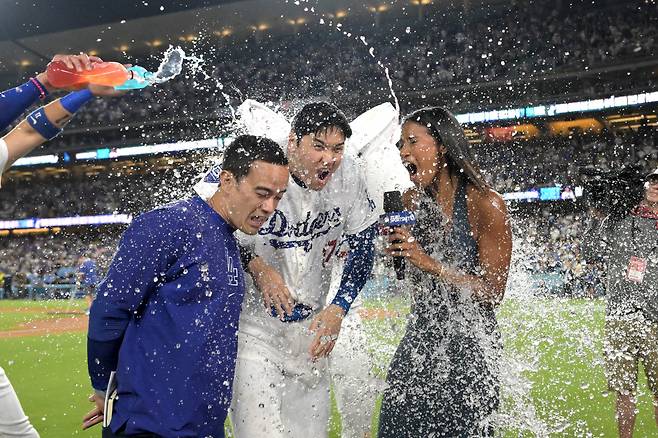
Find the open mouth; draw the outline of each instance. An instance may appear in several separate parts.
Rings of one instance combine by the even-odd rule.
[[[324,169],[319,171],[318,170],[317,177],[320,181],[325,181],[329,176],[331,171]]]
[[[259,228],[265,223],[266,219],[266,218],[262,216],[255,215],[250,217],[250,222],[255,226],[258,228]]]
[[[418,170],[416,165],[412,163],[406,162],[405,161],[404,165],[407,170],[411,176],[413,176],[417,174],[417,170]]]

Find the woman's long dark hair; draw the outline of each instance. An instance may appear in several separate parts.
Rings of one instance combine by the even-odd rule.
[[[436,141],[438,145],[443,145],[447,151],[445,156],[448,169],[451,175],[463,175],[467,180],[482,192],[491,186],[486,182],[477,165],[473,161],[470,145],[460,124],[451,112],[441,107],[429,107],[415,111],[404,119],[402,123],[414,122],[427,127],[430,134]],[[436,188],[431,185],[428,189],[432,193]]]

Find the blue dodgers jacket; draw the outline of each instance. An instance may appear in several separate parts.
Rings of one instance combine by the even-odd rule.
[[[124,234],[106,277],[99,285],[96,298],[91,308],[88,337],[88,366],[93,388],[105,391],[111,370],[117,371],[118,394],[110,427],[115,432],[125,426],[124,434],[150,432],[166,437],[224,437],[224,421],[230,402],[237,348],[237,335],[239,315],[244,292],[244,274],[240,265],[239,251],[233,234],[235,230],[198,196],[164,206],[139,216]]]

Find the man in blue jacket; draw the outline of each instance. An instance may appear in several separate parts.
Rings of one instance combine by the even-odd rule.
[[[106,278],[100,284],[91,310],[88,338],[88,366],[92,384],[96,391],[92,398],[97,407],[84,417],[85,428],[103,420],[103,399],[111,371],[116,370],[118,397],[115,402],[110,425],[103,430],[103,436],[224,437],[224,422],[231,399],[231,392],[237,349],[238,320],[244,293],[244,281],[237,244],[233,233],[237,230],[253,235],[272,214],[286,189],[288,181],[287,159],[279,146],[266,138],[240,135],[226,150],[218,190],[207,202],[197,196],[169,204],[139,216],[124,233]]]

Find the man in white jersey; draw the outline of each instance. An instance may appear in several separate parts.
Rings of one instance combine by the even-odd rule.
[[[389,105],[380,106],[355,121],[357,146],[350,142],[350,156],[343,158],[343,142],[352,130],[337,108],[324,104],[307,105],[297,116],[291,134],[286,120],[257,103],[248,101],[240,107],[241,119],[248,133],[268,135],[282,142],[287,140],[291,162],[291,191],[271,220],[261,228],[260,236],[244,245],[250,246],[257,256],[249,266],[258,286],[250,285],[241,320],[240,347],[234,385],[233,422],[237,437],[262,435],[267,431],[269,436],[325,436],[329,413],[328,366],[332,375],[339,408],[343,415],[343,436],[361,436],[368,431],[377,390],[369,373],[371,366],[359,315],[352,309],[343,320],[343,315],[364,283],[370,270],[372,253],[372,225],[376,220],[382,203],[369,200],[362,168],[354,157],[372,143],[389,142],[394,165],[392,175],[409,179],[392,142],[397,138],[397,112]],[[353,251],[336,296],[327,297],[338,244],[344,233],[350,241],[361,241],[361,250]],[[307,319],[284,323],[271,315],[271,306],[275,305],[278,315],[289,321],[293,303],[298,305],[293,313],[297,318],[309,308]],[[342,326],[344,332],[329,363],[322,357],[330,353]],[[376,191],[392,186],[374,178]],[[206,178],[212,191],[213,171]],[[355,270],[355,259],[365,260]],[[309,327],[315,331],[314,338],[306,331]],[[203,194],[203,183],[196,190]],[[386,172],[388,165],[378,170]]]

